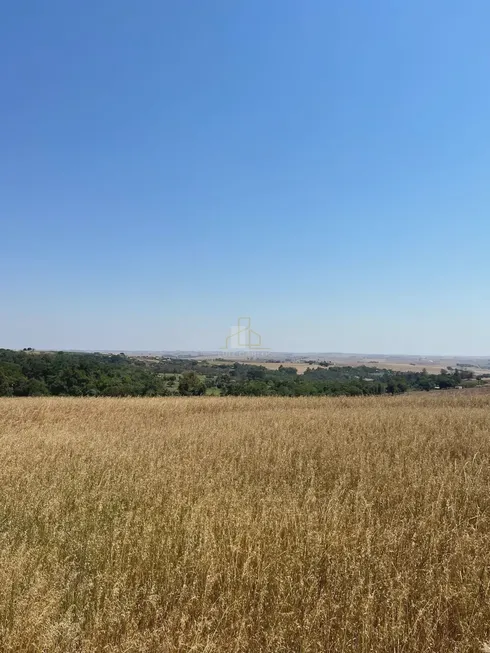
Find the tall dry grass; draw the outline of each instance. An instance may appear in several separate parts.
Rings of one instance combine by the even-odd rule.
[[[250,652],[449,653],[477,651],[490,639],[490,396],[436,394],[396,398],[282,399],[275,398],[61,399],[0,399],[0,651],[5,652]]]

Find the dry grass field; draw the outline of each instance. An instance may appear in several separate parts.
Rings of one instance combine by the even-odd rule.
[[[351,359],[336,359],[334,356],[328,359],[336,366],[341,367],[357,367],[361,366],[374,367],[383,370],[390,370],[398,372],[421,372],[425,370],[430,374],[439,374],[442,368],[446,368],[444,363],[431,364],[425,363],[412,364],[396,360],[387,360],[367,359],[363,360]],[[260,359],[250,360],[241,359],[225,361],[201,358],[196,360],[205,360],[211,364],[217,364],[221,365],[226,364],[233,365],[236,361],[250,365],[262,366],[270,370],[277,370],[282,366],[289,367],[293,367],[297,369],[298,374],[303,374],[308,368],[315,369],[319,367],[317,364],[313,364],[293,362],[286,361],[273,363],[261,361]],[[472,370],[477,374],[490,373],[490,369],[482,368]]]
[[[266,362],[259,359],[252,359],[248,360],[244,359],[238,360],[239,359],[227,361],[208,359],[203,358],[198,360],[205,360],[212,365],[215,364],[223,365],[229,364],[230,366],[237,362],[243,363],[249,365],[255,365],[264,367],[269,370],[278,370],[281,366],[288,367],[294,367],[301,376],[308,368],[313,369],[318,368],[318,365],[314,364],[301,363],[285,361],[281,362]]]
[[[433,393],[391,398],[284,399],[274,398],[62,399],[0,399],[0,652],[5,653],[221,652],[448,653],[477,652],[490,637],[490,395]]]
[[[426,371],[430,374],[440,374],[442,368],[446,368],[444,364],[426,364],[422,363],[412,364],[406,362],[369,359],[363,360],[340,360],[333,357],[329,359],[335,366],[342,367],[357,367],[362,366],[375,367],[381,370],[389,370],[397,372],[421,372]],[[277,370],[281,365],[296,368],[299,374],[303,374],[308,368],[315,369],[320,366],[313,364],[292,362],[274,363],[261,362],[260,360],[243,360],[239,362],[244,362],[249,365],[260,365],[272,370]],[[484,367],[471,370],[476,374],[490,373],[490,369]],[[230,362],[230,365],[234,363]]]
[[[298,374],[302,375],[308,369],[317,369],[319,366],[315,364],[300,363],[294,362],[277,362],[279,363],[262,362],[259,360],[251,360],[249,361],[244,361],[249,365],[257,365],[262,366],[270,370],[278,370],[281,366],[286,367],[292,367],[296,369]]]
[[[430,374],[440,374],[441,369],[446,366],[439,364],[426,364],[422,363],[412,364],[405,362],[391,361],[377,360],[372,362],[361,360],[354,362],[351,361],[347,362],[339,362],[334,361],[335,365],[346,366],[352,366],[356,367],[361,365],[365,365],[369,367],[376,367],[379,369],[396,371],[397,372],[422,372],[425,370]]]

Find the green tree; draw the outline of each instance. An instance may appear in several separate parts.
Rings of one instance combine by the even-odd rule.
[[[266,369],[262,366],[252,366],[247,370],[246,377],[249,381],[256,381],[264,379],[266,373]]]
[[[196,372],[192,371],[188,372],[185,372],[181,377],[178,384],[178,391],[180,395],[187,396],[195,396],[202,395],[206,392],[206,387],[205,383],[199,376]]]
[[[12,396],[13,392],[13,385],[11,381],[7,375],[0,368],[0,396]]]

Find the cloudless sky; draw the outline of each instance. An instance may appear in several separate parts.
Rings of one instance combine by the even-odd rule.
[[[239,315],[250,315],[266,346],[278,351],[330,351],[388,353],[490,354],[490,7],[488,0],[335,1],[317,0],[85,0],[81,2],[20,0],[1,3],[0,18],[0,347],[103,349],[219,349]]]

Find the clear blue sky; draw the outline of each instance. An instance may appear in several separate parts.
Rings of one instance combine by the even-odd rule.
[[[3,3],[0,13],[0,198],[1,248],[0,347],[107,349],[219,349],[238,315],[250,315],[265,344],[275,350],[407,353],[490,354],[490,4],[487,0],[333,1],[317,0],[174,0],[85,0],[81,2],[17,0]]]

